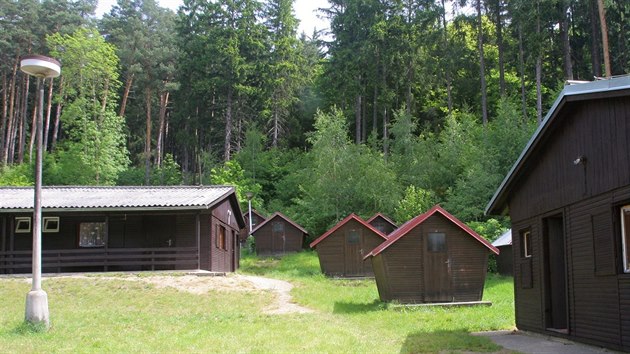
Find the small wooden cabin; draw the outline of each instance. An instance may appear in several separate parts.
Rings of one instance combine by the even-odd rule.
[[[365,256],[371,259],[379,294],[381,301],[390,301],[394,300],[405,303],[473,302],[482,300],[489,253],[499,254],[498,250],[466,225],[438,205],[428,211],[410,220],[388,236],[387,240]]]
[[[371,225],[384,234],[388,235],[392,232],[399,226],[395,223],[389,218],[381,213],[377,213],[369,219],[368,218],[367,223]]]
[[[319,259],[322,272],[328,276],[341,277],[374,277],[371,262],[363,259],[365,254],[379,245],[388,238],[382,232],[359,217],[355,214],[351,214],[311,243],[310,247],[316,249]]]
[[[495,257],[497,265],[497,272],[502,275],[507,276],[513,276],[513,266],[512,243],[512,230],[508,230],[492,243],[492,245],[499,249],[500,253]]]
[[[487,214],[509,214],[512,222],[516,324],[521,329],[561,337],[630,352],[630,155],[628,148],[630,140],[630,77],[626,76],[586,83],[566,86],[560,94],[514,165],[499,187],[486,208]]]
[[[243,216],[245,224],[245,228],[243,228],[239,234],[241,244],[245,243],[250,232],[249,227],[250,227],[249,220],[249,213],[245,211]],[[252,230],[255,228],[266,219],[261,213],[254,209],[252,209],[251,212],[252,218],[252,222],[251,224]]]
[[[42,187],[42,272],[168,270],[183,269],[228,272],[238,269],[239,255],[238,230],[245,226],[233,187],[223,186],[179,187]],[[33,238],[31,224],[33,212],[33,188],[3,187],[0,191],[0,274],[30,273]]]
[[[276,212],[256,227],[251,233],[255,241],[256,253],[263,256],[282,255],[288,253],[294,253],[302,250],[304,241],[308,233],[305,229],[281,213]]]

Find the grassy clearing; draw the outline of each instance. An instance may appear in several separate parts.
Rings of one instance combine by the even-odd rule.
[[[328,279],[320,274],[316,255],[309,251],[280,260],[249,258],[243,259],[241,272],[291,281],[295,286],[292,292],[295,302],[316,310],[313,314],[264,315],[260,310],[272,302],[268,292],[212,292],[202,295],[195,295],[168,288],[158,289],[148,283],[95,278],[85,279],[54,278],[43,281],[49,296],[52,329],[44,334],[23,324],[25,297],[30,284],[22,279],[0,279],[0,352],[284,352],[377,352],[381,353],[487,351],[494,351],[499,349],[486,338],[469,336],[468,332],[511,328],[514,322],[511,278],[492,277],[488,279],[484,299],[494,302],[492,307],[457,308],[402,308],[380,303],[373,279],[352,281]]]

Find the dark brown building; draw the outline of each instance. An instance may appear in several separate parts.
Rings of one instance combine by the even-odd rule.
[[[469,302],[482,300],[487,267],[488,254],[499,254],[498,250],[482,237],[442,208],[437,205],[428,211],[410,220],[388,236],[387,240],[370,252],[365,258],[371,258],[379,295],[382,302],[395,300],[404,303]]]
[[[512,222],[516,324],[518,328],[627,351],[630,351],[630,166],[630,77],[621,77],[565,87],[486,208],[488,214],[509,214]]]
[[[391,219],[380,213],[377,213],[369,219],[368,218],[367,223],[371,225],[384,234],[388,235],[395,230],[398,226]]]
[[[42,194],[43,219],[42,224],[42,272],[105,271],[196,269],[223,272],[234,271],[238,266],[239,256],[238,231],[244,224],[234,189],[227,186],[181,187],[44,187]],[[0,188],[0,273],[31,273],[33,188]]]
[[[388,238],[382,232],[366,222],[355,214],[351,214],[333,227],[310,244],[310,247],[316,249],[318,254],[321,269],[323,273],[329,276],[340,277],[374,277],[371,262],[363,259],[365,254],[379,245]]]
[[[249,213],[246,211],[243,216],[244,217],[245,227],[240,231],[239,237],[242,244],[246,241],[249,234],[249,226],[250,228],[249,219]],[[252,221],[251,225],[253,231],[259,224],[266,220],[266,219],[261,213],[254,209],[251,210],[252,217]]]
[[[512,243],[512,239],[511,230],[508,230],[491,244],[496,247],[501,252],[497,255],[495,257],[497,265],[497,272],[502,275],[507,276],[513,276],[513,266]]]
[[[256,227],[251,234],[255,240],[256,253],[263,256],[280,255],[298,252],[302,250],[305,237],[309,234],[306,230],[283,214],[279,212],[276,212]]]

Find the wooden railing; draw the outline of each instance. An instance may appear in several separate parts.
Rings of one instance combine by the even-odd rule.
[[[87,270],[100,270],[104,271],[121,270],[150,270],[173,269],[197,269],[199,256],[197,247],[166,247],[162,248],[111,248],[107,249],[101,248],[53,250],[42,250],[42,266],[43,272],[69,272]],[[14,251],[0,252],[0,274],[21,273],[30,273],[32,265],[32,251]]]

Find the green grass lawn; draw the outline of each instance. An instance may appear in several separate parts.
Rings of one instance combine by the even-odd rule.
[[[301,314],[266,315],[261,310],[273,301],[271,293],[211,291],[201,296],[168,288],[158,288],[147,283],[105,279],[94,277],[87,279],[51,278],[44,281],[44,288],[48,293],[52,328],[46,333],[34,331],[23,324],[25,296],[31,285],[23,279],[0,279],[0,352],[262,352],[392,353],[425,352],[492,352],[500,349],[486,338],[471,336],[470,332],[513,328],[514,323],[512,278],[489,276],[483,298],[494,303],[491,307],[442,308],[400,307],[380,303],[374,280],[343,280],[329,279],[321,275],[316,254],[305,252],[278,260],[247,257],[241,261],[241,273],[259,275],[290,281],[295,286],[291,294],[296,303],[314,309],[315,313]]]

